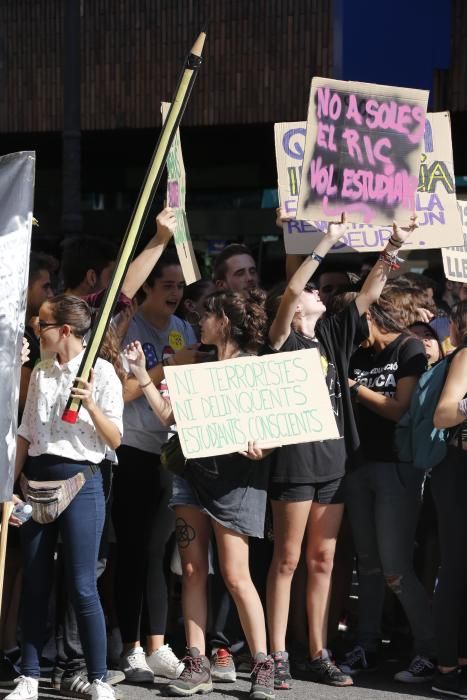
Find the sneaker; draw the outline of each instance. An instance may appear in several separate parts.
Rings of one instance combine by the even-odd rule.
[[[111,685],[96,678],[91,685],[91,694],[92,700],[115,700],[116,696],[114,690]]]
[[[321,654],[308,662],[307,678],[313,682],[320,683],[337,687],[345,687],[353,685],[353,681],[350,675],[345,673],[331,661],[327,650],[322,650]]]
[[[184,664],[184,669],[178,679],[175,680],[167,685],[167,691],[169,695],[180,696],[189,696],[197,694],[204,694],[212,692],[211,668],[209,660],[206,656],[202,655],[195,646],[187,650],[187,655],[181,660]]]
[[[126,680],[130,682],[144,683],[147,682],[154,683],[154,673],[148,665],[146,659],[144,651],[142,647],[135,647],[127,653],[122,655],[120,661],[121,670],[124,672]]]
[[[274,662],[273,658],[262,653],[258,653],[255,657],[253,670],[251,674],[251,687],[249,697],[250,700],[275,699],[274,686]]]
[[[165,644],[157,650],[146,656],[146,660],[148,665],[155,675],[165,677],[171,679],[175,679],[179,677],[183,671],[184,665],[174,653],[169,645]]]
[[[286,651],[272,653],[272,657],[274,662],[274,688],[278,690],[287,690],[292,688],[292,678],[290,673],[289,656]]]
[[[367,652],[360,646],[357,646],[345,655],[343,662],[339,664],[341,670],[344,674],[352,676],[362,672],[372,672],[376,670],[378,665],[377,662],[377,653]]]
[[[435,666],[428,658],[417,655],[411,662],[408,668],[399,672],[394,675],[394,680],[406,683],[416,683],[428,681],[432,679],[435,671]]]
[[[18,678],[20,674],[10,659],[4,654],[0,654],[0,687],[14,687]]]
[[[38,696],[38,679],[24,676],[20,676],[14,690],[6,696],[5,700],[37,700]]]
[[[212,653],[210,661],[211,667],[211,679],[220,682],[236,682],[236,671],[234,661],[232,656],[228,650],[224,648],[219,648]]]
[[[435,692],[459,698],[467,698],[467,683],[464,676],[459,668],[447,673],[441,673],[440,671],[436,671],[434,675],[432,689]]]
[[[70,675],[64,673],[58,685],[52,685],[55,689],[59,690],[61,695],[68,697],[88,698],[92,691],[92,687],[87,678],[87,670]],[[110,670],[107,673],[106,683],[109,685],[115,685],[125,680],[125,675],[122,671]],[[118,698],[123,697],[121,693],[116,692],[114,697]]]

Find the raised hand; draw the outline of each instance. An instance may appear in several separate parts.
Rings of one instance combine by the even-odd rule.
[[[417,215],[414,213],[410,218],[409,226],[403,227],[399,227],[396,221],[393,222],[393,232],[392,236],[396,242],[404,243],[418,226]]]
[[[176,231],[176,216],[174,210],[169,207],[165,207],[158,215],[156,218],[157,230],[156,235],[158,239],[165,244],[167,244]]]
[[[333,242],[336,242],[346,234],[348,230],[348,225],[346,221],[346,215],[344,211],[341,215],[341,219],[340,222],[329,222],[328,225],[327,231],[325,235],[333,240]]]

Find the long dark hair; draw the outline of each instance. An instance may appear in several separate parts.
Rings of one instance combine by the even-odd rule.
[[[467,300],[459,302],[452,307],[450,314],[450,318],[451,322],[455,324],[459,335],[461,339],[461,345],[467,345]]]
[[[371,304],[369,310],[372,320],[378,328],[380,330],[387,333],[401,333],[406,330],[406,326],[404,317],[400,309],[396,307],[391,299],[390,295],[387,292],[380,295],[378,301]]]
[[[267,318],[264,304],[266,295],[262,290],[254,289],[243,292],[233,292],[229,290],[219,290],[207,296],[204,302],[204,306],[207,312],[215,314],[220,319],[226,317],[229,322],[229,338],[236,343],[241,351],[256,353],[265,342],[267,322]]]

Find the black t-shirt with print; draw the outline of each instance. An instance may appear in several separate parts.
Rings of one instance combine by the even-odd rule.
[[[310,338],[293,329],[279,352],[293,351],[318,347],[335,416],[340,438],[335,440],[329,440],[283,446],[273,453],[272,481],[282,483],[300,483],[323,482],[339,478],[344,475],[348,458],[357,450],[359,442],[347,381],[350,357],[360,342],[368,336],[368,329],[365,316],[360,317],[354,301],[339,314],[319,320],[315,328],[315,339]]]
[[[411,337],[406,334],[402,334],[379,352],[375,352],[371,348],[358,350],[351,359],[350,377],[358,381],[372,390],[390,397],[394,396],[398,380],[408,376],[419,377],[426,369],[427,361],[423,346],[419,339]],[[394,447],[394,435],[396,423],[380,416],[363,405],[357,402],[355,408],[360,438],[360,445],[362,458],[387,462],[397,461],[397,457]]]

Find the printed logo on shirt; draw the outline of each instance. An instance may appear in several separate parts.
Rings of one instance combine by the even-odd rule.
[[[184,339],[181,333],[175,330],[169,332],[168,338],[169,344],[173,351],[178,351],[184,347],[185,343]]]
[[[395,373],[398,371],[398,361],[389,363],[382,367],[373,368],[369,370],[354,369],[353,372],[356,379],[364,386],[377,391],[380,393],[389,397],[393,397],[395,393],[396,383]]]

